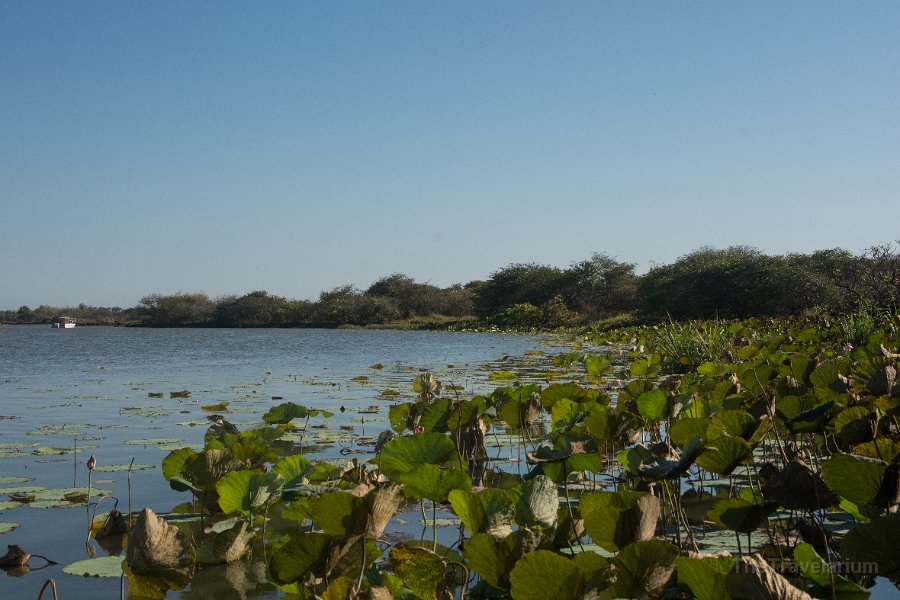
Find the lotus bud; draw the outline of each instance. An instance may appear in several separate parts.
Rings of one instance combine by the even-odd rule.
[[[93,453],[87,462],[87,467],[91,472],[96,467],[97,461],[96,457]]]

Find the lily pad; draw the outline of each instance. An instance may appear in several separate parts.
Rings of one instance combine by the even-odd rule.
[[[102,577],[119,578],[123,571],[122,563],[124,557],[120,556],[106,556],[77,561],[63,567],[63,572],[73,575],[88,577]]]
[[[0,534],[8,533],[19,527],[19,523],[7,522],[0,522]]]
[[[101,472],[121,472],[146,470],[155,469],[156,465],[146,464],[116,464],[112,465],[106,465],[95,467],[94,471]]]
[[[143,439],[127,440],[122,443],[129,445],[137,445],[146,446],[155,445],[159,446],[162,445],[175,444],[184,442],[184,438],[154,438],[152,439]]]
[[[17,484],[26,483],[34,479],[30,477],[0,477],[0,484],[6,485],[11,484]]]

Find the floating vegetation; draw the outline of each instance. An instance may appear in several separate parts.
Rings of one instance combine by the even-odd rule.
[[[45,425],[40,427],[35,430],[28,432],[28,435],[62,435],[81,436],[86,428],[87,430],[93,426],[85,424],[55,424],[53,425]]]
[[[0,522],[0,534],[4,534],[14,530],[19,527],[19,523],[7,522]]]
[[[33,449],[31,453],[39,456],[58,455],[62,455],[80,453],[87,449],[93,449],[98,447],[95,445],[83,445],[76,448],[72,447],[56,447],[50,446]]]
[[[494,371],[489,374],[489,380],[509,380],[516,379],[517,375],[510,371]]]
[[[168,407],[149,407],[133,406],[123,408],[120,412],[124,415],[131,415],[135,416],[153,418],[166,416],[175,412],[176,409]]]
[[[34,479],[30,477],[14,476],[4,476],[0,478],[0,484],[4,485],[15,484],[26,483]]]
[[[216,404],[200,406],[202,410],[210,412],[225,412],[230,403],[229,401],[223,401]]]
[[[77,561],[63,567],[62,572],[73,575],[87,577],[106,577],[119,578],[123,572],[122,566],[125,558],[121,556],[106,556]]]
[[[170,399],[183,398],[188,398],[191,396],[191,392],[187,390],[182,390],[180,391],[174,391],[169,393]]]
[[[170,513],[141,512],[141,529],[129,531],[127,554],[105,558],[113,578],[124,572],[135,595],[152,588],[156,597],[191,584],[192,593],[230,568],[292,597],[507,598],[518,600],[632,597],[671,598],[785,597],[866,598],[877,576],[900,581],[895,539],[900,535],[900,445],[899,322],[880,322],[865,345],[845,348],[845,332],[803,322],[774,321],[716,324],[728,338],[724,355],[685,362],[684,345],[641,328],[555,343],[561,355],[506,356],[488,365],[454,372],[405,371],[401,365],[365,376],[372,386],[351,399],[322,388],[298,393],[309,406],[288,402],[273,403],[269,394],[248,395],[232,403],[263,413],[246,423],[230,422],[220,413],[184,424],[207,426],[202,446],[192,446],[177,438],[135,439],[126,443],[170,449],[159,466],[164,478],[185,500]],[[29,488],[17,479],[6,489],[33,496],[31,507],[97,501],[103,490]],[[67,573],[101,577],[100,563],[81,562]],[[120,464],[95,469],[124,471],[154,466]],[[868,565],[866,573],[833,570],[838,565]],[[441,382],[453,378],[467,388]]]
[[[149,446],[157,446],[183,443],[183,438],[152,438],[150,439],[137,439],[124,441],[123,443],[128,445]]]
[[[93,471],[100,472],[118,472],[137,471],[148,470],[157,468],[156,465],[135,463],[136,464],[122,464],[104,465],[95,467]]]

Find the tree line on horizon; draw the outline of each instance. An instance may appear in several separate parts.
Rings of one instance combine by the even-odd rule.
[[[364,291],[350,284],[322,292],[317,300],[293,300],[261,291],[212,299],[204,293],[149,294],[136,306],[128,309],[85,306],[60,308],[43,305],[33,310],[25,305],[14,311],[0,311],[0,323],[49,323],[54,316],[65,313],[85,324],[131,325],[155,327],[287,327],[408,326],[416,327],[487,326],[515,329],[552,328],[582,325],[626,316],[635,320],[730,318],[795,315],[812,309],[838,313],[864,308],[898,308],[900,304],[900,243],[876,245],[859,254],[839,249],[771,256],[747,245],[719,249],[704,247],[640,275],[635,272],[636,265],[599,253],[566,268],[530,263],[513,263],[494,272],[486,279],[441,288],[397,272],[377,280]]]

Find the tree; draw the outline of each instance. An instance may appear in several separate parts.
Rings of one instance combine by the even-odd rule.
[[[208,325],[215,313],[215,305],[206,294],[200,293],[187,294],[179,292],[173,295],[166,296],[158,294],[152,294],[142,298],[137,308],[145,325],[164,327],[187,327]]]
[[[489,279],[473,288],[475,311],[481,316],[493,315],[505,308],[518,304],[542,305],[555,296],[560,294],[565,299],[569,295],[572,282],[572,273],[555,267],[531,263],[527,264],[518,263],[510,265],[491,274]]]
[[[621,262],[603,253],[594,253],[590,259],[572,265],[569,270],[573,281],[570,302],[573,308],[579,312],[591,317],[595,317],[605,314],[630,311],[635,308],[638,279],[634,272],[636,264]]]
[[[264,291],[253,291],[241,297],[232,296],[218,301],[216,311],[216,320],[221,326],[236,327],[267,327],[284,325],[290,319],[291,309],[291,303],[283,297],[271,295]]]

